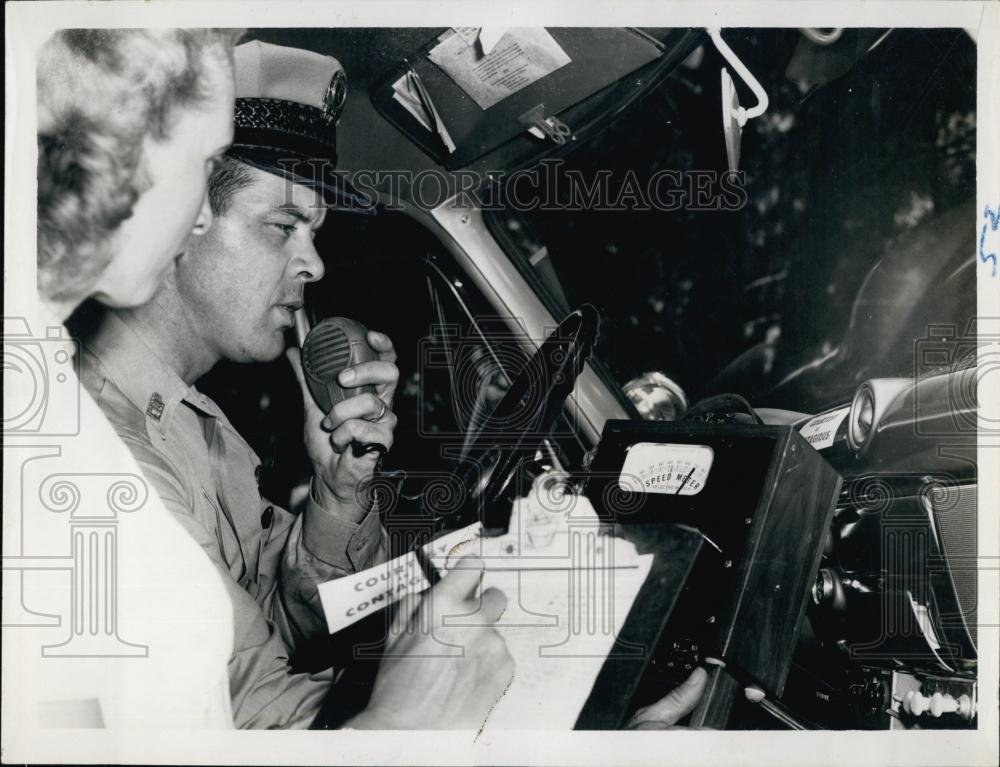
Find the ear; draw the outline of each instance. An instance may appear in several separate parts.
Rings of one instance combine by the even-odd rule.
[[[202,235],[206,233],[213,223],[214,219],[207,192],[207,190],[202,200],[202,204],[197,218],[192,229],[192,233],[198,235]]]

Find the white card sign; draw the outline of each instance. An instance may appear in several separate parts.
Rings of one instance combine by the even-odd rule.
[[[410,553],[363,571],[320,584],[318,590],[330,634],[335,633],[412,593],[420,592],[430,586],[414,554]],[[481,534],[481,525],[476,523],[433,540],[422,548],[444,576],[455,558],[448,559],[454,549],[467,543],[477,540]]]
[[[851,408],[846,407],[819,415],[809,420],[800,430],[801,436],[817,450],[829,447],[833,444],[838,428]]]

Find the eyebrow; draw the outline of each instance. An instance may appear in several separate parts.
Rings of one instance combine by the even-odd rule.
[[[289,215],[311,226],[318,222],[322,222],[323,218],[322,214],[326,209],[320,209],[320,213],[315,218],[299,206],[294,204],[272,206],[272,210]]]

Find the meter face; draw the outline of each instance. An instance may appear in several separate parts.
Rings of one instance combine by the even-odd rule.
[[[632,492],[684,495],[698,495],[707,482],[714,457],[713,448],[703,445],[640,442],[633,445],[628,450],[619,478],[620,489]]]

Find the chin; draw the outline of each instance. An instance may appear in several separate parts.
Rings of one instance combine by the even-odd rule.
[[[157,291],[159,283],[152,283],[141,285],[128,291],[122,290],[102,290],[94,293],[93,298],[99,302],[111,308],[120,309],[132,308],[144,305],[150,301]]]
[[[147,273],[117,280],[117,284],[110,289],[98,294],[96,298],[107,305],[116,308],[129,308],[141,306],[149,302],[156,294],[163,282],[172,276],[176,270],[177,258],[170,258],[157,273]]]
[[[140,306],[149,302],[157,292],[162,280],[150,284],[143,289],[134,292],[130,297],[132,306]],[[170,275],[168,271],[163,277]]]
[[[248,357],[245,361],[250,362],[265,363],[273,361],[282,355],[286,346],[283,332],[279,332],[267,339],[261,339],[255,344],[249,347],[249,353]]]

